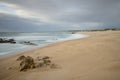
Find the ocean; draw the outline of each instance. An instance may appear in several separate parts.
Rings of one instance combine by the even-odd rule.
[[[2,56],[13,54],[20,52],[26,51],[27,50],[36,48],[41,47],[54,43],[58,42],[63,41],[74,39],[87,37],[89,35],[79,34],[73,34],[70,32],[44,32],[34,33],[30,33],[14,32],[0,32],[0,38],[9,39],[13,39],[17,42],[15,44],[9,43],[0,43],[0,57]]]

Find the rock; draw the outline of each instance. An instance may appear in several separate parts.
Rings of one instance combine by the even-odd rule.
[[[12,68],[13,67],[8,67],[7,70],[11,70]]]
[[[23,55],[22,55],[16,59],[18,60],[16,61],[20,61],[19,67],[20,69],[18,70],[22,71],[26,71],[27,69],[31,69],[36,68],[45,67],[46,69],[47,66],[51,68],[56,68],[56,64],[53,64],[51,60],[50,61],[50,57],[46,56],[43,57],[39,56],[36,58],[35,57],[35,61],[31,56],[27,56],[27,57]]]
[[[34,60],[33,58],[29,56],[26,57],[23,55],[21,56],[17,59],[17,61],[21,61],[20,64],[20,71],[25,71],[23,70],[30,69],[35,68],[35,67],[34,63],[35,65]]]
[[[19,43],[27,45],[32,45],[36,46],[38,45],[29,41],[24,41]]]
[[[50,65],[51,61],[52,60],[45,60],[47,59],[43,60],[45,65],[48,66],[46,65]]]
[[[18,56],[17,61],[20,61],[24,59],[26,57],[23,55],[19,57]]]
[[[41,59],[50,59],[50,57],[46,56]]]
[[[0,38],[0,43],[15,43],[17,42],[13,39],[12,39]]]
[[[50,68],[54,69],[58,68],[57,64],[52,64],[51,63]]]
[[[39,61],[43,59],[41,58],[43,57],[39,56],[35,58],[35,61]]]

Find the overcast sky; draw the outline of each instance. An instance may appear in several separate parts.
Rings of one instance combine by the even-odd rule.
[[[72,29],[76,30],[83,29],[98,29],[115,27],[116,28],[120,28],[120,0],[0,0],[0,31],[40,31],[44,31],[51,30],[49,31],[60,30],[68,30]]]

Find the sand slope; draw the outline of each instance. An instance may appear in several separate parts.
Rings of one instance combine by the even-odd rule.
[[[37,69],[29,70],[25,72],[19,72],[16,67],[14,69],[10,70],[6,69],[10,66],[18,65],[19,64],[15,61],[17,57],[21,55],[21,54],[18,55],[11,56],[6,58],[0,59],[0,80],[120,80],[120,31],[103,31],[99,32],[83,32],[84,34],[88,34],[92,37],[80,39],[62,42],[60,43],[49,45],[49,46],[34,50],[24,52],[23,54],[33,56],[34,58],[37,56],[44,56],[46,55],[51,57],[53,62],[58,64],[60,68],[56,69]]]

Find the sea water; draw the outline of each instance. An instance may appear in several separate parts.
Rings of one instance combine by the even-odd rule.
[[[68,40],[74,39],[87,37],[87,35],[79,34],[73,34],[70,32],[46,32],[32,33],[12,32],[0,32],[0,38],[13,39],[15,39],[16,43],[15,44],[7,43],[0,43],[0,56],[11,54],[12,54],[24,51],[35,48],[40,47],[47,46],[45,45],[51,44],[57,42]],[[22,44],[20,43],[25,41],[30,42],[35,44],[37,45],[30,45]]]

